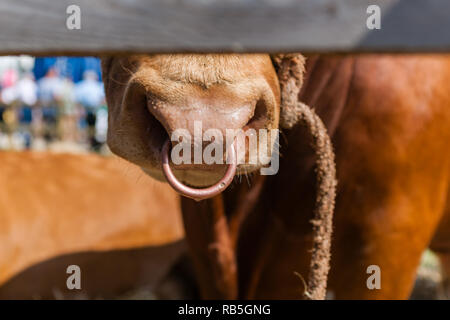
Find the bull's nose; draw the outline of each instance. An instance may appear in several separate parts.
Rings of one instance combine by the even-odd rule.
[[[217,98],[214,105],[196,104],[184,106],[175,105],[159,101],[151,101],[148,105],[149,110],[165,129],[169,140],[172,141],[172,152],[171,160],[175,170],[213,172],[224,172],[227,159],[227,151],[234,139],[248,124],[255,114],[256,103],[249,103],[236,106],[226,105]],[[246,146],[240,144],[237,148],[239,153],[239,161],[246,156]]]
[[[213,106],[195,105],[189,106],[179,106],[161,102],[158,102],[149,104],[149,110],[162,124],[171,138],[174,133],[178,136],[188,136],[193,137],[200,134],[202,135],[208,131],[212,134],[212,130],[218,130],[225,137],[228,130],[242,129],[254,115],[255,108],[254,104],[246,104],[234,107],[217,105]]]

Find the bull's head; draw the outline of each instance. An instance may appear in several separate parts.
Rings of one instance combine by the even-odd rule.
[[[114,153],[138,165],[148,174],[160,180],[164,179],[161,167],[161,152],[163,145],[177,129],[183,129],[194,137],[195,133],[194,123],[200,120],[202,132],[215,128],[227,137],[227,129],[245,131],[254,128],[257,135],[260,129],[278,129],[280,121],[280,104],[283,99],[280,89],[280,81],[283,90],[283,73],[278,70],[283,64],[289,66],[289,61],[283,60],[282,56],[271,56],[264,54],[158,54],[154,55],[139,55],[124,57],[110,57],[102,59],[102,67],[109,112],[108,145]],[[174,173],[183,183],[198,187],[204,187],[215,183],[222,177],[226,169],[226,165],[212,165],[204,163],[174,166]],[[238,166],[237,175],[258,170],[263,164],[258,162],[253,164],[245,163]],[[246,159],[257,146],[244,144]],[[272,150],[273,139],[268,139],[269,146],[268,151]]]

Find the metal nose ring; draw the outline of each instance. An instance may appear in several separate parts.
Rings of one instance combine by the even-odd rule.
[[[234,141],[228,149],[227,157],[229,163],[225,175],[215,184],[206,188],[192,188],[180,182],[173,173],[169,163],[169,153],[171,149],[171,143],[170,139],[167,139],[164,144],[161,152],[162,164],[162,170],[170,186],[183,196],[199,201],[213,197],[224,191],[231,183],[235,175],[237,168],[237,156],[235,148],[235,143]]]

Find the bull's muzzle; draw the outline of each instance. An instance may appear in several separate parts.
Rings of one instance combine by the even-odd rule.
[[[232,182],[237,169],[237,155],[234,141],[229,148],[227,148],[228,154],[227,153],[228,166],[225,174],[222,179],[212,186],[205,188],[192,188],[180,182],[174,175],[170,166],[169,155],[171,148],[171,143],[170,139],[167,139],[163,146],[161,154],[162,160],[162,169],[168,183],[181,195],[198,201],[214,197],[224,191]]]

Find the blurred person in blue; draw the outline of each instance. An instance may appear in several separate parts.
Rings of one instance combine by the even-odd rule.
[[[59,135],[63,141],[74,142],[79,142],[78,128],[77,124],[80,112],[77,105],[75,97],[75,86],[71,78],[65,76],[61,81],[61,85],[58,94],[59,110],[60,114],[59,121]]]
[[[16,84],[16,92],[19,105],[18,112],[18,117],[20,125],[20,131],[24,138],[25,142],[25,147],[30,148],[32,140],[31,129],[33,118],[33,110],[36,104],[37,100],[37,85],[35,81],[32,73],[25,73]]]
[[[102,146],[105,146],[107,137],[108,121],[108,111],[107,107],[106,100],[104,99],[101,106],[97,109],[96,115],[95,134],[95,138],[96,144],[94,147],[95,151],[101,152],[102,150]]]
[[[31,108],[36,104],[37,100],[38,88],[32,73],[25,73],[20,79],[17,83],[17,95],[19,100],[22,107],[21,113],[22,115],[20,118],[21,122],[29,124],[32,119],[32,115]]]
[[[43,130],[44,138],[49,142],[53,140],[57,137],[58,107],[58,100],[62,84],[62,80],[59,76],[57,70],[54,68],[50,68],[47,72],[45,76],[38,81],[38,95],[41,114],[43,125]]]
[[[86,70],[93,70],[97,75],[100,80],[101,74],[101,69],[100,60],[95,57],[68,57],[61,56],[57,57],[39,57],[35,59],[33,70],[36,79],[40,79],[45,76],[49,68],[54,68],[58,70],[61,77],[69,77],[74,83],[78,83],[79,81],[83,80],[83,75]]]
[[[99,79],[97,73],[92,70],[86,70],[83,75],[83,80],[75,85],[75,99],[84,109],[86,114],[85,119],[87,126],[88,137],[92,149],[97,150],[102,143],[101,141],[97,141],[96,137],[96,133],[97,111],[101,108],[104,103],[105,98],[103,84]]]

